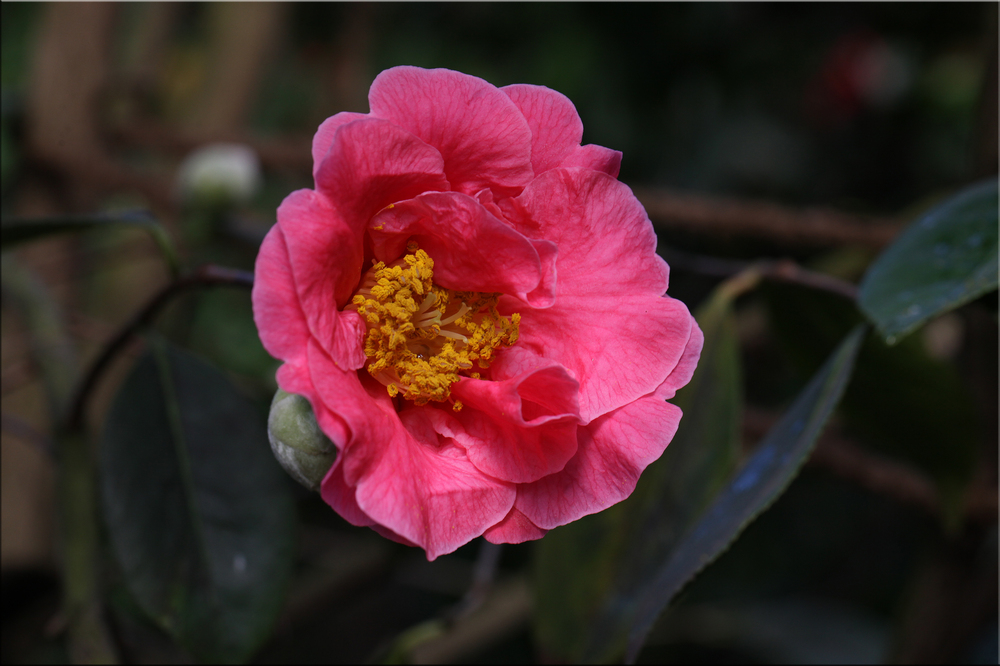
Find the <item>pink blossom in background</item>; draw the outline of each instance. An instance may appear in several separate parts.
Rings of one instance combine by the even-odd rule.
[[[309,399],[321,427],[340,452],[322,483],[322,497],[346,520],[424,549],[431,560],[483,535],[492,542],[520,543],[627,498],[644,468],[660,456],[676,431],[681,410],[666,402],[694,373],[704,337],[684,304],[667,296],[668,266],[655,254],[656,236],[641,204],[617,177],[622,154],[597,145],[580,145],[584,127],[571,102],[558,92],[533,84],[496,87],[478,78],[448,70],[398,67],[380,73],[369,90],[370,114],[340,113],[323,122],[313,140],[315,190],[298,190],[286,198],[257,258],[253,301],[255,321],[265,348],[283,363],[276,377],[281,388]]]

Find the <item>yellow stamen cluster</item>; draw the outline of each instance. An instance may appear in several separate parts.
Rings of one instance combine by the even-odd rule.
[[[468,372],[475,366],[486,370],[499,349],[513,345],[517,340],[520,315],[514,312],[509,319],[500,315],[496,308],[500,294],[453,291],[435,285],[432,280],[434,261],[412,241],[407,247],[409,253],[392,264],[376,263],[365,275],[359,288],[348,307],[354,309],[365,319],[368,330],[364,347],[370,374],[387,387],[390,396],[401,395],[419,405],[450,400],[450,388],[462,375],[479,378],[479,372]],[[457,412],[463,405],[455,400],[453,407]]]

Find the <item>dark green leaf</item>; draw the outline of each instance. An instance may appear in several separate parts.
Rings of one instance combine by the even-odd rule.
[[[871,266],[860,286],[859,305],[890,345],[933,317],[955,308],[997,288],[998,280],[998,181],[992,178],[965,190],[928,212],[903,233]]]
[[[100,456],[104,511],[112,545],[129,588],[141,607],[200,661],[235,662],[246,660],[268,635],[279,611],[291,562],[294,515],[286,478],[270,453],[264,420],[218,370],[179,350],[158,342],[141,357],[117,394],[106,424]]]
[[[841,344],[818,374],[813,378],[778,424],[770,431],[758,448],[732,481],[726,486],[646,586],[637,606],[628,640],[626,660],[633,663],[651,628],[660,614],[677,592],[701,570],[727,548],[745,527],[780,495],[797,473],[842,395],[851,375],[858,350],[864,338],[864,328],[858,326]]]
[[[740,434],[741,386],[739,359],[731,305],[737,291],[721,288],[696,315],[706,339],[698,369],[689,385],[679,391],[674,402],[685,411],[677,433],[663,456],[645,470],[632,496],[614,507],[555,530],[539,544],[536,593],[538,636],[546,652],[562,660],[608,661],[622,654],[634,605],[644,586],[730,474],[737,458]]]
[[[178,262],[176,253],[164,227],[147,211],[138,210],[110,213],[83,215],[72,215],[38,218],[22,218],[16,217],[4,218],[0,227],[0,246],[6,250],[23,243],[43,238],[52,235],[73,232],[80,232],[112,225],[121,225],[141,228],[148,232],[157,244],[175,276],[178,271]]]

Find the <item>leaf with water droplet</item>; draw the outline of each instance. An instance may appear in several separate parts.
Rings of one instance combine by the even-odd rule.
[[[876,326],[888,344],[893,344],[930,319],[955,308],[997,288],[998,280],[998,182],[994,178],[969,187],[926,213],[908,229],[873,263],[860,285],[859,304],[864,313]]]

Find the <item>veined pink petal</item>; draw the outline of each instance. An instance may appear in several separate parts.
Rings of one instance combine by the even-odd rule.
[[[516,508],[512,508],[506,517],[499,523],[489,528],[483,535],[485,539],[495,544],[508,543],[515,544],[538,539],[545,535],[547,531],[540,528],[532,522]]]
[[[531,133],[522,114],[506,94],[482,79],[446,69],[427,70],[415,67],[401,66],[384,71],[375,78],[369,93],[371,115],[389,120],[438,149],[444,158],[445,171],[453,189],[471,195],[486,187],[506,196],[516,195],[532,179],[531,158]]]
[[[618,178],[623,153],[593,144],[587,144],[574,149],[559,166],[568,168],[580,167],[604,173],[614,178]]]
[[[452,396],[463,402],[465,407],[453,417],[463,426],[451,435],[464,450],[476,468],[489,475],[513,483],[530,483],[562,469],[577,450],[577,426],[578,422],[577,382],[561,367],[545,359],[536,359],[534,368],[500,380],[488,381],[465,378],[452,387]],[[501,356],[531,354],[523,350],[513,348],[504,351]]]
[[[528,239],[494,216],[474,198],[457,192],[431,192],[393,205],[372,218],[371,237],[376,258],[390,263],[404,253],[406,242],[412,238],[434,261],[434,281],[441,286],[462,291],[499,292],[512,294],[526,302],[541,307],[551,304],[555,286],[551,277],[554,272],[554,249],[549,245],[542,246]],[[537,247],[542,250],[545,261],[543,266]]]
[[[677,390],[689,383],[697,366],[704,343],[704,335],[697,322],[693,320],[690,336],[678,364],[653,395],[666,400],[674,397]]]
[[[533,483],[519,486],[515,507],[541,529],[551,529],[604,509],[626,498],[631,494],[642,471],[661,455],[675,434],[681,415],[680,409],[655,397],[646,397],[635,401],[580,428],[579,451],[562,471]]]
[[[305,350],[309,335],[309,327],[299,303],[284,237],[279,225],[274,225],[266,236],[260,248],[255,264],[255,275],[252,297],[254,318],[263,346],[273,357],[286,361],[304,362]]]
[[[425,548],[429,560],[453,551],[484,532],[488,527],[500,521],[512,507],[515,495],[514,486],[486,476],[472,465],[461,448],[438,436],[425,414],[426,409],[407,409],[399,414],[410,437],[393,439],[373,445],[384,448],[380,462],[357,483],[357,499],[362,509],[379,523]]]
[[[522,309],[521,344],[569,369],[580,383],[580,410],[584,423],[654,391],[676,367],[689,337],[693,319],[683,303],[662,295],[667,288],[667,266],[655,253],[656,237],[641,205],[624,185],[603,174],[587,170],[559,168],[542,174],[507,208],[518,229],[530,236],[552,241],[559,247],[556,303],[548,310]],[[510,301],[501,300],[502,312],[517,308]]]
[[[343,482],[353,489],[359,510],[379,525],[426,550],[429,559],[453,551],[501,520],[510,511],[515,495],[514,486],[484,475],[470,462],[461,448],[438,435],[423,408],[411,408],[398,413],[383,386],[370,379],[362,382],[357,373],[346,373],[337,368],[318,346],[310,344],[308,357],[311,378],[325,407],[343,419],[351,433],[351,439],[341,452]],[[337,484],[337,479],[329,474],[323,483]],[[330,489],[331,497],[340,490],[334,484]]]
[[[449,190],[450,186],[444,175],[442,158],[438,151],[412,134],[384,120],[367,118],[341,125],[335,132],[328,153],[316,172],[316,188],[334,202],[342,218],[358,236],[357,242],[372,216],[390,203],[407,199],[426,191]]]
[[[334,134],[339,127],[352,121],[367,118],[367,114],[348,112],[342,112],[329,117],[319,126],[312,142],[313,174],[315,176],[333,141]]]
[[[377,524],[361,510],[356,501],[355,489],[347,485],[343,478],[341,461],[339,458],[325,478],[321,487],[321,496],[337,513],[351,524],[362,527],[370,527],[382,536],[402,544],[410,546],[418,546],[409,540],[402,537],[389,529]]]
[[[574,105],[565,95],[543,86],[518,84],[501,88],[517,106],[526,119],[532,134],[531,163],[535,176],[560,165],[580,144],[583,134],[583,125]]]
[[[278,209],[278,221],[287,249],[298,299],[313,339],[317,340],[332,356],[336,363],[347,369],[356,369],[364,366],[363,336],[364,326],[355,313],[340,313],[337,306],[347,302],[359,279],[362,257],[358,236],[343,222],[323,195],[311,190],[299,190],[287,196]]]

